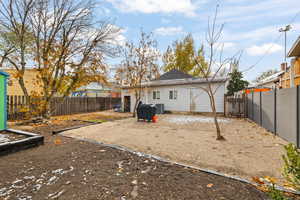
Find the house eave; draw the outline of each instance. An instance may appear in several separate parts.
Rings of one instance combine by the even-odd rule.
[[[300,55],[300,37],[298,37],[298,38],[295,43],[294,43],[292,47],[288,53],[288,55],[286,56],[291,57],[299,57]]]
[[[142,83],[142,88],[160,87],[165,86],[169,86],[186,85],[205,84],[209,82],[210,82],[205,79],[201,78],[202,79],[196,78],[198,79],[193,78],[189,79],[184,79],[166,80],[157,80],[146,83]],[[211,80],[211,83],[224,83],[229,79],[227,78],[217,78],[213,80]],[[133,89],[138,87],[126,86],[122,86],[121,89]]]

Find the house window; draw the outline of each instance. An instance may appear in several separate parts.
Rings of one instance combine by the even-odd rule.
[[[169,92],[169,99],[172,100],[176,100],[177,98],[177,90],[172,90],[170,91]]]
[[[153,100],[159,100],[160,98],[160,91],[153,91]]]

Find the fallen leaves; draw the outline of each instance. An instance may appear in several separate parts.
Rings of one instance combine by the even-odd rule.
[[[252,177],[252,179],[254,182],[259,184],[260,185],[265,184],[263,180],[261,178],[257,177]]]

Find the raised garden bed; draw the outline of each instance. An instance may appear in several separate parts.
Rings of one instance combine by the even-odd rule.
[[[0,131],[0,156],[15,152],[37,146],[43,144],[44,140],[44,137],[37,134],[16,130],[11,129],[7,129],[4,131]]]

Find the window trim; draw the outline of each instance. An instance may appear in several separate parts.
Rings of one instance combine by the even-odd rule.
[[[171,89],[173,90],[169,90],[169,100],[177,100],[178,98],[178,91],[175,89]]]
[[[152,92],[152,99],[155,100],[160,100],[160,91],[159,90],[155,90],[153,91]]]

